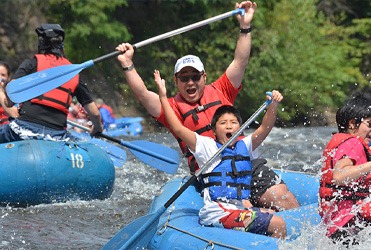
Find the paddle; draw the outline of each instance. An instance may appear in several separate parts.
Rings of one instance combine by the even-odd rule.
[[[81,64],[73,64],[54,67],[19,78],[8,83],[6,87],[6,92],[11,101],[15,103],[21,103],[41,95],[58,87],[65,83],[71,79],[84,69],[111,58],[120,55],[122,51],[115,51],[95,59],[87,61]],[[182,33],[211,23],[234,15],[238,13],[242,15],[246,14],[244,9],[237,9],[190,25],[154,37],[135,44],[132,46],[135,48],[139,48],[144,46]]]
[[[126,147],[138,158],[145,163],[164,172],[171,174],[176,173],[179,165],[179,155],[177,151],[173,149],[167,147],[156,143],[145,141],[137,141],[125,142],[127,141],[117,139],[101,133],[97,133],[97,136],[102,137],[109,140],[117,143]],[[81,125],[68,120],[68,124],[88,131],[90,129]]]
[[[257,117],[271,102],[271,100],[267,100],[232,136],[196,173],[165,203],[163,207],[162,207],[152,214],[147,215],[136,220],[132,222],[115,235],[107,244],[103,246],[102,250],[115,249],[145,249],[155,233],[159,218],[174,201],[185,191],[210,164],[224,149],[242,133]],[[266,93],[272,97],[271,91]],[[143,225],[140,227],[137,225]]]

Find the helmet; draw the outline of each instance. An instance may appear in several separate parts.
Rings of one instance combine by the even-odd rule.
[[[60,36],[62,36],[64,41],[65,36],[65,32],[64,31],[59,24],[42,24],[41,26],[35,29],[36,32],[38,36],[41,36],[46,38],[50,38]]]
[[[62,56],[63,52],[61,52],[61,48],[62,50],[64,46],[63,40],[64,42],[65,35],[64,31],[59,24],[43,24],[35,30],[38,36],[38,49],[40,54],[42,50],[51,50],[51,53],[60,56]],[[59,38],[62,37],[62,39]]]

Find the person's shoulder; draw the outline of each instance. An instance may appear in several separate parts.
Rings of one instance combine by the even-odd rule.
[[[221,86],[219,85],[224,86],[233,87],[234,88],[232,83],[228,77],[225,71],[222,76],[221,76],[215,81],[210,85],[213,85],[214,87]]]
[[[200,135],[196,132],[193,133],[197,136],[196,137],[198,143],[201,142],[204,144],[208,144],[211,143],[215,144],[215,140],[212,138],[208,136],[206,136]]]
[[[30,59],[26,59],[22,62],[20,67],[37,67],[37,59],[34,57]]]
[[[358,146],[363,147],[363,144],[362,143],[358,138],[354,137],[355,138],[350,138],[343,143],[341,144],[343,145],[347,145]]]
[[[357,138],[350,138],[339,145],[338,148],[337,153],[341,152],[358,151],[363,151],[364,149],[364,147],[361,141]]]
[[[31,58],[33,59],[28,59],[24,60],[18,68],[13,77],[13,79],[17,79],[24,76],[29,74],[34,73],[37,71],[37,62],[36,58]]]

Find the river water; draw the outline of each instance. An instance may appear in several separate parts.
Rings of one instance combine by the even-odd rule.
[[[188,168],[183,158],[176,175],[170,175],[144,164],[128,151],[127,160],[123,168],[116,168],[116,177],[114,190],[112,196],[105,200],[81,201],[73,201],[62,203],[37,205],[24,208],[4,207],[0,208],[0,228],[1,232],[0,249],[99,249],[113,236],[126,225],[140,216],[147,214],[152,199],[160,187],[169,180],[183,177],[188,175]],[[259,150],[262,157],[267,158],[269,166],[279,169],[298,171],[304,171],[316,175],[320,168],[320,161],[321,154],[332,133],[337,129],[333,127],[312,127],[308,128],[274,128]],[[313,226],[309,225],[303,229],[303,235],[293,243],[281,244],[280,249],[341,249],[341,246],[332,245],[324,239],[318,240]],[[146,133],[136,137],[125,137],[124,140],[143,140],[155,142],[179,150],[176,142],[170,133]],[[369,249],[369,242],[362,244],[358,249]],[[246,130],[245,134],[252,131]]]

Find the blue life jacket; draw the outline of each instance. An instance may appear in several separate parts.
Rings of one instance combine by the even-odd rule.
[[[250,192],[251,177],[252,171],[252,166],[246,144],[242,141],[238,141],[235,146],[234,149],[228,148],[222,151],[222,161],[215,167],[211,173],[201,174],[202,181],[203,179],[209,177],[209,182],[206,184],[203,183],[203,188],[209,187],[209,192],[212,200],[215,200],[223,198],[232,199],[248,199]],[[223,145],[217,142],[216,143],[219,149]]]

